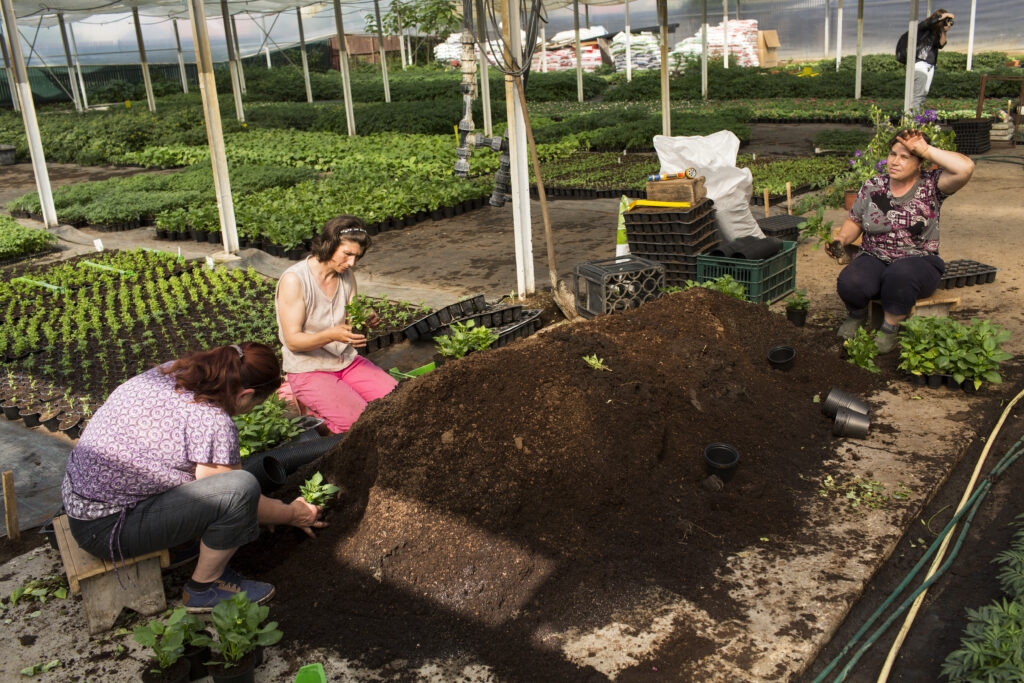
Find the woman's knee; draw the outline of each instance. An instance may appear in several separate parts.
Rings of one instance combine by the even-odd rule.
[[[244,470],[233,470],[215,475],[218,479],[217,483],[223,496],[227,499],[227,507],[255,508],[261,494],[260,484],[253,474]]]

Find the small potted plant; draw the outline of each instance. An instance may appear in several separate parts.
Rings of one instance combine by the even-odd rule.
[[[785,300],[786,314],[786,318],[796,326],[801,327],[805,324],[809,306],[809,299],[806,295],[806,289],[796,289],[792,295]]]
[[[217,637],[216,641],[199,633],[193,642],[198,645],[210,647],[215,659],[209,663],[209,671],[214,683],[255,683],[256,649],[278,643],[284,634],[277,628],[277,622],[269,622],[261,626],[269,613],[268,607],[252,603],[243,591],[227,599],[221,601],[210,613]]]
[[[300,496],[310,504],[320,507],[324,507],[330,505],[334,500],[339,491],[339,487],[325,482],[323,476],[320,472],[316,472],[310,479],[306,480],[300,488]]]
[[[193,681],[205,678],[208,674],[206,662],[210,660],[210,646],[197,644],[200,639],[212,635],[204,628],[205,624],[194,615],[187,612],[186,608],[180,607],[173,610],[167,621],[168,627],[176,627],[182,630],[184,641],[184,651],[182,657],[190,663],[188,680]]]
[[[183,658],[185,633],[180,622],[166,624],[159,620],[153,619],[144,626],[136,627],[133,632],[134,640],[140,644],[150,648],[153,654],[141,676],[144,683],[186,683],[189,679],[190,664],[188,659]]]

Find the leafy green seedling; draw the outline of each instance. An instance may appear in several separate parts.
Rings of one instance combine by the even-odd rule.
[[[590,354],[592,355],[582,356],[583,360],[592,368],[596,370],[600,370],[611,371],[611,369],[605,364],[603,359],[598,358],[596,354]]]
[[[324,482],[324,478],[320,472],[316,472],[312,477],[305,482],[300,488],[300,494],[308,503],[318,506],[325,506],[330,504],[340,489],[335,485]]]
[[[55,659],[48,662],[43,662],[37,663],[29,667],[26,667],[20,670],[21,675],[30,677],[53,670],[62,666],[62,663],[59,659]]]
[[[843,342],[848,356],[848,362],[874,373],[879,373],[880,369],[873,360],[879,355],[875,334],[862,327],[857,330],[856,336]]]
[[[174,665],[182,655],[184,651],[185,632],[180,621],[174,624],[168,624],[156,619],[152,619],[144,626],[138,626],[134,628],[133,637],[136,642],[151,649],[153,653],[152,663],[155,665],[152,671],[156,672],[168,669]]]
[[[461,358],[471,351],[486,349],[497,340],[499,336],[496,332],[484,326],[476,327],[474,321],[470,320],[465,323],[454,322],[450,326],[451,334],[434,337],[435,346],[441,355],[457,358]]]
[[[796,289],[793,294],[785,299],[785,305],[787,310],[807,310],[810,302],[808,297],[806,295],[806,289]]]
[[[737,281],[730,275],[726,274],[714,279],[698,283],[692,280],[685,281],[685,288],[689,289],[694,287],[698,287],[717,291],[742,301],[746,301],[746,290],[743,284]]]
[[[222,664],[225,668],[235,666],[247,654],[255,650],[257,646],[270,646],[280,641],[284,634],[277,627],[277,622],[270,622],[260,627],[269,614],[269,607],[251,603],[244,591],[219,602],[212,610],[211,617],[217,636],[216,640],[205,634],[200,634],[193,640],[193,644],[202,647],[208,646],[219,655],[219,660],[214,664]]]

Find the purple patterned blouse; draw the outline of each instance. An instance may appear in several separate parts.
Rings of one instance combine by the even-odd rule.
[[[888,263],[910,256],[938,255],[939,243],[939,219],[941,205],[949,195],[939,190],[937,183],[942,170],[924,170],[911,190],[901,197],[894,197],[891,193],[888,174],[883,174],[866,181],[859,191],[848,217],[862,226],[863,230],[861,249]]]
[[[161,373],[160,366],[140,374],[117,387],[93,416],[70,455],[62,488],[62,497],[67,514],[74,519],[91,521],[129,509],[141,501],[195,479],[195,463],[230,465],[240,463],[238,433],[230,416],[220,407],[194,401],[192,392],[177,392],[174,376]]]

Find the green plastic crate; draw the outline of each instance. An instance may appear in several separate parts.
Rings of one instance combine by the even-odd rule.
[[[796,242],[784,240],[782,250],[771,258],[760,260],[753,260],[715,256],[701,254],[697,256],[697,281],[702,283],[728,274],[745,286],[747,300],[756,303],[771,303],[784,297],[795,290],[796,272]]]

